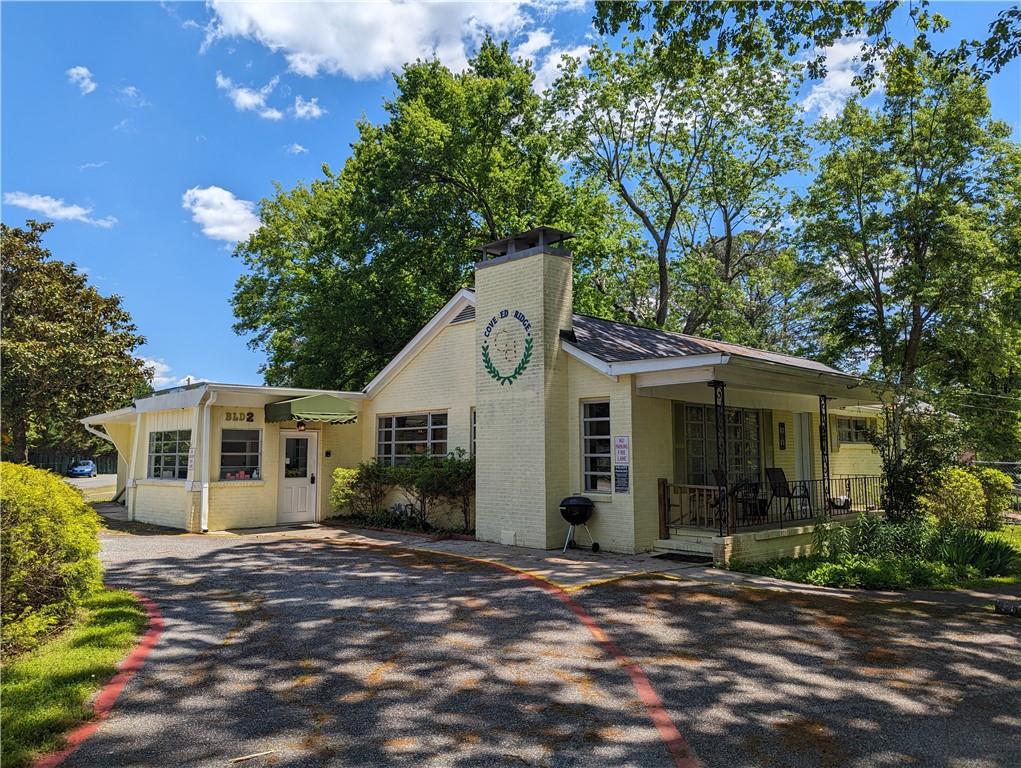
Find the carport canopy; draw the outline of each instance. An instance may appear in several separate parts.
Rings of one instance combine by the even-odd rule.
[[[336,424],[352,423],[357,421],[359,406],[352,401],[329,394],[316,394],[270,403],[265,406],[265,420],[271,423],[293,421],[321,422]]]

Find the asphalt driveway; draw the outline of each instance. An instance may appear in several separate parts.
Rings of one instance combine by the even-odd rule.
[[[160,604],[167,630],[145,666],[124,691],[108,722],[67,761],[70,766],[228,765],[236,758],[268,753],[234,765],[319,766],[667,766],[675,764],[627,672],[601,648],[568,605],[532,582],[482,563],[346,538],[238,537],[109,534],[102,539],[108,582],[140,591]],[[704,766],[1021,766],[1021,623],[986,611],[862,603],[658,579],[645,579],[588,588],[573,597],[646,672],[668,711]]]

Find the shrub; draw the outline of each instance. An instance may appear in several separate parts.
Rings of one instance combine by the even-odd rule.
[[[429,517],[433,503],[442,497],[441,458],[425,455],[414,455],[407,464],[392,468],[392,475],[397,486],[405,493],[412,505],[417,525],[426,528],[430,525]]]
[[[934,544],[940,534],[933,517],[915,517],[899,522],[889,520],[877,515],[863,513],[850,525],[822,522],[816,524],[814,539],[815,552],[831,562],[837,562],[846,556],[879,557],[894,555],[904,557],[929,558]]]
[[[984,519],[986,502],[981,483],[970,472],[958,467],[947,467],[932,474],[928,481],[925,494],[919,499],[919,506],[923,511],[936,517],[941,525],[969,529],[979,527]]]
[[[914,558],[849,556],[837,562],[827,562],[819,565],[807,574],[805,581],[817,585],[844,588],[887,589],[925,588],[943,588],[952,585],[954,573],[945,564]]]
[[[5,652],[15,652],[33,646],[40,636],[66,622],[101,583],[101,569],[98,557],[99,516],[84,500],[81,493],[52,473],[31,467],[6,463],[0,464],[0,527],[3,531],[0,547],[0,566],[3,576],[0,604],[2,608],[2,627],[0,641]]]
[[[969,470],[978,480],[982,487],[985,497],[985,512],[982,527],[988,530],[999,530],[1009,509],[1013,492],[1013,482],[1010,476],[999,470],[989,467],[973,467]]]
[[[357,468],[340,467],[333,470],[332,477],[332,485],[329,495],[329,503],[334,512],[339,515],[351,511],[351,505],[357,495],[357,484],[359,473]]]
[[[918,402],[908,398],[898,397],[896,407],[888,408],[872,441],[882,460],[884,481],[883,506],[889,518],[898,521],[913,518],[919,511],[918,498],[924,491],[928,478],[939,470],[952,465],[961,452],[963,436],[962,428],[957,421],[919,407]]]
[[[338,515],[346,512],[359,517],[367,517],[376,513],[382,509],[386,496],[396,484],[393,468],[374,460],[361,463],[355,469],[339,469],[334,472],[334,487],[331,491],[330,501],[334,510]],[[339,479],[340,488],[336,487]]]
[[[471,507],[475,491],[475,483],[476,465],[474,457],[468,456],[464,449],[458,448],[442,460],[436,479],[438,493],[452,507],[460,508],[465,532],[472,530]]]
[[[953,530],[938,544],[937,558],[963,576],[970,576],[967,569],[973,569],[976,576],[1001,576],[1010,574],[1015,567],[1018,553],[1010,544],[1004,541],[988,538],[980,532],[972,530]]]

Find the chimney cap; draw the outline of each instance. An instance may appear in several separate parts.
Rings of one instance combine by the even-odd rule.
[[[498,257],[538,248],[543,248],[556,252],[562,249],[554,249],[550,247],[576,236],[571,233],[551,227],[542,226],[476,247],[474,250],[492,257]]]

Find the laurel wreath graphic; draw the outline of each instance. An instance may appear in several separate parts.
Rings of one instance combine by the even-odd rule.
[[[501,386],[505,384],[510,384],[515,380],[524,372],[528,365],[533,351],[533,338],[529,336],[525,339],[524,346],[524,350],[521,358],[517,365],[511,373],[506,375],[501,374],[491,360],[489,352],[489,347],[488,343],[483,345],[481,349],[483,362],[486,370],[492,378],[500,382]]]

